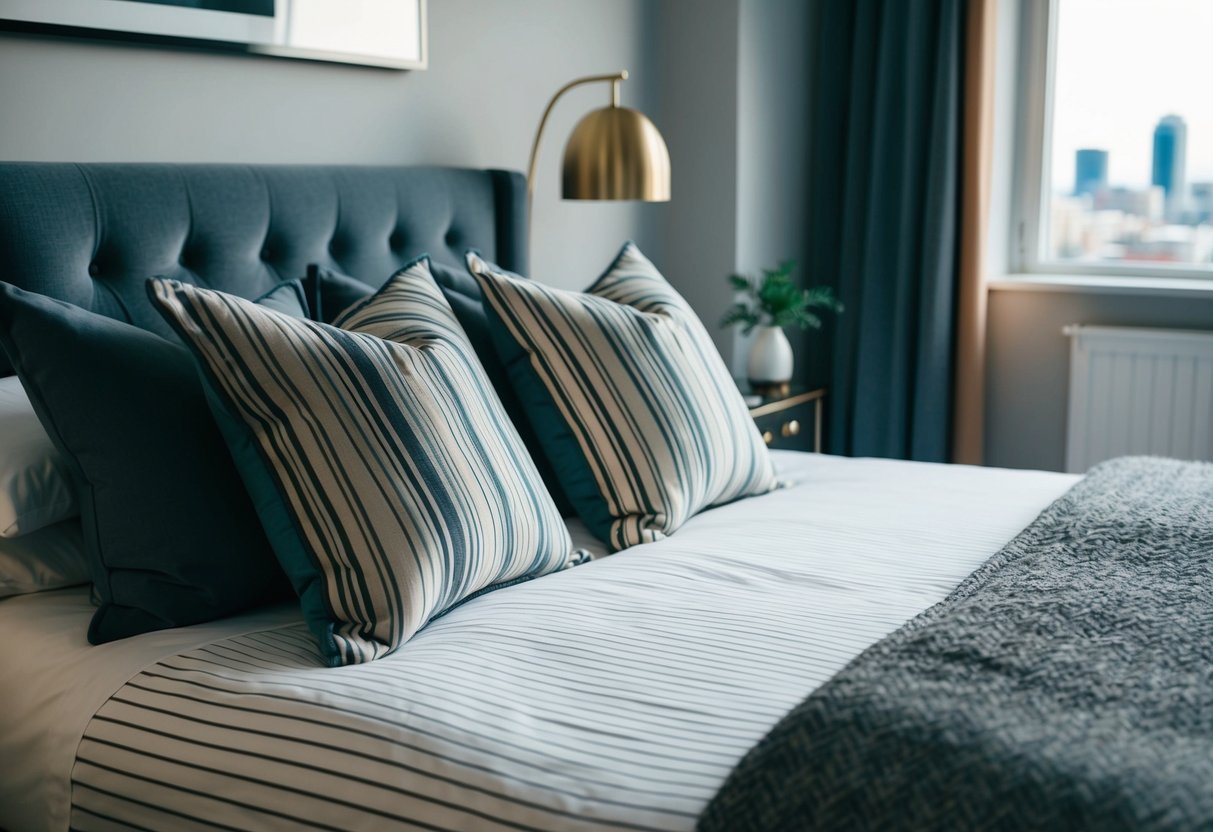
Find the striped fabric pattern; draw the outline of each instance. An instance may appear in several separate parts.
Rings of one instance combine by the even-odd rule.
[[[633,243],[628,242],[607,272],[584,293],[562,291],[504,273],[472,253],[467,259],[487,301],[494,336],[503,350],[521,349],[524,357],[507,362],[545,449],[567,493],[590,530],[616,550],[665,538],[703,509],[771,491],[778,485],[770,456],[738,390],[705,328],[687,303]],[[556,413],[563,424],[544,424]]]
[[[197,356],[220,422],[277,555],[300,596],[305,615],[329,665],[367,662],[392,652],[437,615],[480,591],[564,568],[576,561],[566,527],[423,259],[407,266],[341,321],[346,330],[274,313],[232,296],[168,280],[153,281],[151,295]]]
[[[688,830],[735,764],[786,712],[873,643],[943,597],[1074,481],[1062,475],[776,452],[782,475],[795,486],[701,514],[670,538],[477,598],[430,625],[394,654],[380,661],[332,670],[317,669],[314,643],[300,625],[249,633],[233,621],[230,637],[146,665],[93,717],[76,752],[71,827],[86,832],[124,828],[181,829],[560,830]]]

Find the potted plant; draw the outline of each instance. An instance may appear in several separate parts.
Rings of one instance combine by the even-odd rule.
[[[823,321],[813,310],[840,313],[844,308],[829,286],[818,286],[802,290],[790,277],[796,262],[789,260],[782,263],[775,269],[764,269],[760,278],[737,274],[729,276],[729,283],[735,291],[744,295],[727,312],[721,322],[722,326],[740,325],[747,336],[757,327],[760,332],[752,343],[747,364],[748,381],[755,392],[764,395],[786,395],[794,366],[794,356],[783,327],[794,326],[802,329],[819,329]]]

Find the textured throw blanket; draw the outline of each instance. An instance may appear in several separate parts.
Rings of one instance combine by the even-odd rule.
[[[1213,830],[1213,465],[1127,457],[1100,465],[944,600],[868,650],[786,716],[740,763],[700,819],[700,830],[947,829]]]

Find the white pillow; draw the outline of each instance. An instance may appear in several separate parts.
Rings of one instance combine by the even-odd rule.
[[[78,519],[71,519],[36,531],[18,538],[0,538],[0,598],[88,583],[90,579],[87,560],[83,547],[81,524]]]
[[[14,538],[77,516],[80,511],[67,464],[55,448],[33,409],[27,394],[16,376],[0,378],[0,538]]]

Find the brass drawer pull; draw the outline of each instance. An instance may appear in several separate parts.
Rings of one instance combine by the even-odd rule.
[[[771,447],[810,451],[821,453],[822,446],[823,401],[827,392],[824,387],[779,398],[760,399],[749,407],[749,413],[754,420],[765,444]]]

